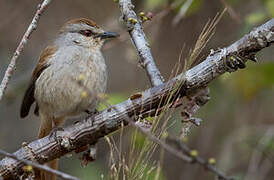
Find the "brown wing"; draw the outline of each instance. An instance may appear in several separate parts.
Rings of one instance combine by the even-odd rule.
[[[48,61],[47,61],[57,50],[57,48],[52,46],[48,46],[40,55],[38,64],[34,70],[30,83],[25,93],[22,103],[20,113],[20,117],[23,118],[27,116],[29,112],[31,106],[34,102],[35,100],[34,96],[35,86],[36,81],[44,70],[49,66]],[[37,104],[36,106],[36,110],[34,111],[38,111],[39,108]]]

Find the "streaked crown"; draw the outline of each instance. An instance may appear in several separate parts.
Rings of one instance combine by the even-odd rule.
[[[86,29],[101,29],[95,22],[89,19],[85,18],[76,18],[78,19],[73,19],[65,23],[60,30],[60,33],[67,32],[73,32]]]

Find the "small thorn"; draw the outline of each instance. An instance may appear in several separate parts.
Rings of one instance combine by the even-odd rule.
[[[190,122],[197,126],[200,126],[201,125],[202,119],[198,118],[190,118]]]
[[[249,57],[250,60],[254,62],[258,62],[258,60],[255,55],[256,54],[252,55]]]

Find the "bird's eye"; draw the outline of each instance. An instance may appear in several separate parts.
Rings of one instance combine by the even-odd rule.
[[[93,35],[94,33],[90,30],[81,30],[80,33],[81,34],[87,37],[89,37]]]

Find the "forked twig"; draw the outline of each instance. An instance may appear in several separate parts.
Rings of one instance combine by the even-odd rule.
[[[148,43],[142,27],[141,23],[133,9],[135,7],[134,6],[131,2],[131,0],[120,0],[119,3],[122,15],[122,18],[125,22],[128,28],[129,33],[135,46],[140,57],[141,65],[146,71],[147,73],[152,86],[156,86],[162,84],[163,82],[163,78],[160,73],[155,63],[152,55],[150,50],[149,43]]]

